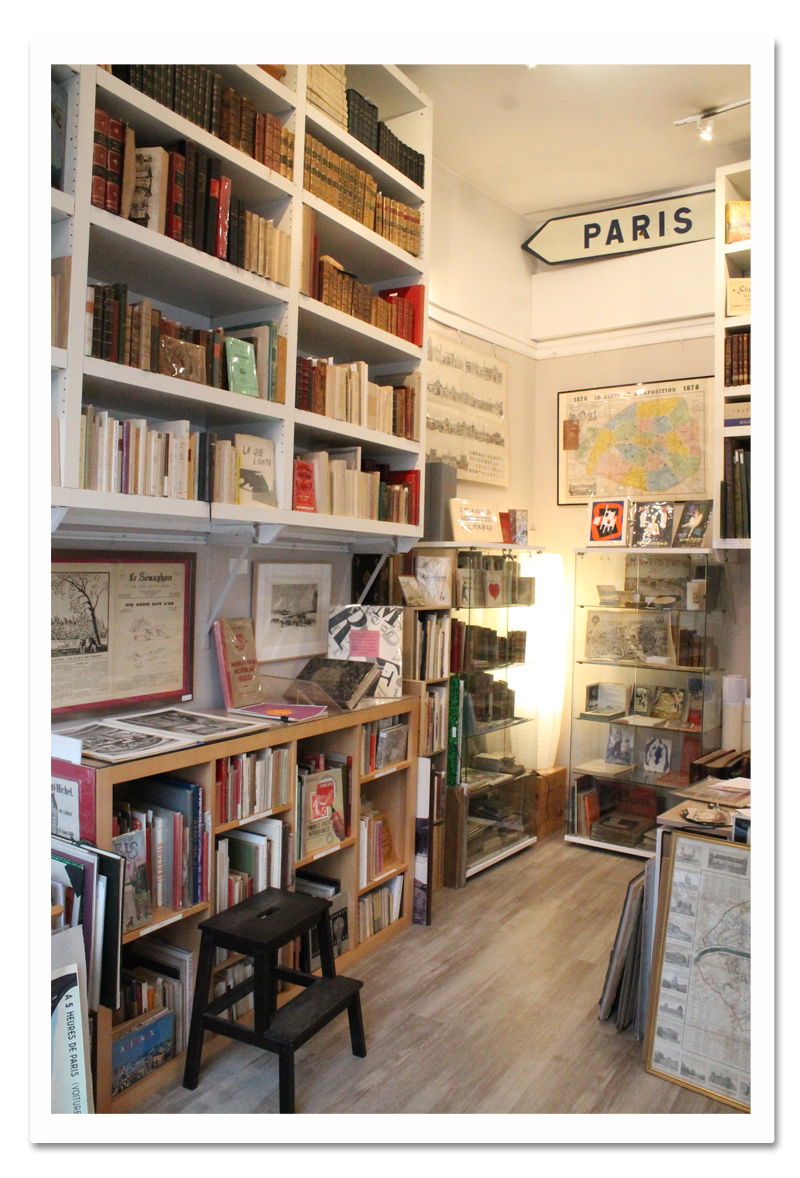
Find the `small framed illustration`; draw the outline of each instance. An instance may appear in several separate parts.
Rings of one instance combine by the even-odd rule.
[[[672,543],[674,505],[670,502],[633,502],[631,509],[631,547],[670,548]]]
[[[430,605],[426,591],[415,576],[405,575],[399,575],[397,579],[404,597],[405,605],[412,607],[424,607]]]
[[[257,662],[263,662],[325,654],[328,646],[328,621],[330,602],[331,566],[327,564],[276,564],[261,562],[255,569],[253,610]]]
[[[673,547],[697,548],[702,546],[713,506],[713,499],[691,501],[684,503],[673,543]]]
[[[663,889],[658,902],[657,926],[652,965],[645,1066],[648,1072],[748,1113],[751,1106],[750,1046],[751,1024],[751,943],[750,848],[746,843],[730,842],[703,834],[675,831],[672,836]]]
[[[625,546],[627,541],[628,499],[624,497],[613,499],[593,499],[590,503],[588,544],[593,545],[610,545]]]
[[[608,764],[629,766],[633,765],[634,733],[617,724],[610,724],[609,729],[605,759]]]
[[[451,498],[450,503],[451,518],[454,540],[475,543],[495,542],[502,543],[504,539],[498,513],[490,506],[479,501]]]
[[[51,560],[51,706],[54,715],[130,705],[192,699],[192,654],[195,556],[191,554],[55,551]]]
[[[659,735],[651,738],[646,742],[643,767],[645,772],[658,775],[666,774],[671,770],[672,741]]]

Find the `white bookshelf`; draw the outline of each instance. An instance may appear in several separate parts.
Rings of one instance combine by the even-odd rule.
[[[347,83],[379,106],[379,117],[427,161],[425,188],[420,188],[306,101],[306,66],[290,66],[282,83],[251,65],[214,65],[226,84],[253,100],[258,111],[275,115],[295,136],[293,178],[283,177],[97,66],[53,67],[52,76],[69,89],[69,143],[64,191],[51,191],[52,256],[72,255],[68,349],[52,353],[52,412],[60,424],[62,486],[51,491],[57,538],[79,529],[90,540],[93,526],[131,538],[130,530],[162,516],[161,528],[181,533],[190,521],[201,533],[240,528],[301,536],[322,545],[327,535],[356,547],[374,540],[383,548],[392,536],[405,547],[421,536],[423,528],[291,511],[292,457],[297,452],[358,444],[364,454],[397,469],[420,468],[420,504],[424,503],[424,349],[300,294],[303,203],[315,210],[321,249],[375,289],[428,283],[429,261],[425,230],[430,227],[431,107],[424,95],[393,65],[354,66]],[[96,105],[133,126],[138,142],[169,147],[184,138],[220,159],[222,173],[232,179],[232,194],[291,236],[289,286],[281,285],[90,205],[94,110]],[[149,420],[190,419],[193,429],[211,428],[230,438],[237,430],[271,438],[275,441],[279,508],[255,508],[86,491],[79,487],[81,405],[109,410],[116,417],[145,417]],[[88,282],[127,283],[130,302],[149,297],[169,317],[192,327],[208,328],[275,319],[287,344],[285,405],[264,401],[84,355],[85,291]],[[298,354],[333,358],[335,362],[366,361],[372,379],[384,384],[421,369],[420,440],[411,441],[294,408],[296,358]],[[422,256],[415,257],[303,189],[305,132],[372,174],[383,193],[423,209]]]
[[[731,201],[750,200],[751,184],[751,170],[750,161],[720,167],[716,173],[715,226],[715,391],[713,410],[714,438],[712,461],[713,480],[712,491],[716,507],[712,515],[712,541],[714,548],[726,550],[748,550],[752,541],[748,539],[723,538],[724,522],[720,497],[720,485],[724,477],[724,459],[725,439],[751,437],[751,426],[724,426],[726,404],[751,397],[751,384],[725,387],[725,338],[739,330],[750,327],[750,315],[727,316],[727,279],[751,276],[751,244],[750,240],[725,243],[725,204]]]

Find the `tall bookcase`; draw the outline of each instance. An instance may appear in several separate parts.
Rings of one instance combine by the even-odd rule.
[[[422,526],[292,511],[292,461],[294,453],[360,444],[363,454],[399,470],[420,470],[420,503],[424,502],[424,349],[300,293],[303,207],[315,209],[321,254],[331,254],[374,291],[422,284],[428,297],[431,105],[422,92],[392,65],[346,66],[347,83],[377,105],[379,119],[426,159],[424,188],[412,181],[306,101],[306,65],[289,66],[282,83],[255,65],[211,66],[229,86],[252,100],[258,113],[270,113],[295,134],[293,179],[285,178],[102,69],[92,65],[52,67],[52,77],[68,91],[67,144],[64,191],[52,191],[51,257],[71,256],[68,348],[52,352],[51,416],[58,420],[60,485],[52,489],[53,528],[62,532],[156,527],[201,535],[255,527],[260,544],[282,539],[366,541],[384,548],[407,548],[422,534]],[[187,138],[218,159],[237,196],[291,237],[289,286],[278,284],[93,206],[90,199],[95,105],[134,127],[139,144],[168,146]],[[228,437],[238,430],[274,440],[278,507],[232,505],[85,490],[79,487],[81,408],[84,402],[126,418],[189,419],[193,429],[211,428]],[[128,299],[149,298],[168,316],[188,326],[207,328],[274,319],[287,344],[286,404],[265,401],[83,355],[86,282],[128,282]],[[332,357],[336,363],[366,361],[371,381],[394,384],[416,369],[421,373],[420,438],[414,441],[296,409],[294,401],[296,356]],[[417,258],[303,189],[305,133],[373,176],[383,194],[422,210],[421,253]]]
[[[136,542],[268,545],[278,540],[309,550],[406,551],[422,534],[422,517],[417,526],[292,510],[292,467],[295,453],[360,445],[363,454],[396,470],[419,469],[419,503],[425,503],[425,349],[301,294],[303,206],[315,211],[321,254],[330,254],[375,292],[422,284],[422,319],[426,317],[430,249],[431,103],[394,65],[346,65],[347,84],[377,106],[377,118],[425,159],[424,186],[415,183],[307,101],[307,66],[290,64],[282,82],[253,64],[209,66],[262,114],[271,114],[295,135],[293,175],[286,178],[95,65],[51,65],[51,79],[62,87],[67,100],[63,189],[51,189],[51,258],[70,258],[67,347],[51,349],[51,417],[56,421],[59,477],[51,495],[53,540],[90,546]],[[298,747],[353,756],[352,834],[320,865],[340,877],[348,899],[351,950],[341,959],[341,971],[412,923],[414,822],[417,767],[417,700],[406,697],[303,725],[115,766],[96,764],[97,845],[110,848],[113,788],[126,781],[168,773],[201,783],[210,794],[214,835],[229,829],[215,810],[215,759],[283,743],[290,748],[290,776],[294,782]],[[135,128],[137,144],[168,147],[185,138],[219,160],[236,196],[291,237],[288,286],[281,285],[91,205],[95,106]],[[79,486],[82,405],[104,408],[120,418],[189,419],[193,430],[213,429],[226,438],[241,430],[274,441],[278,507],[232,505],[88,490]],[[128,283],[128,300],[148,298],[167,316],[195,329],[274,320],[287,345],[285,403],[270,402],[84,355],[86,288],[89,282]],[[420,373],[419,438],[413,441],[296,408],[295,373],[298,356],[330,357],[337,363],[366,361],[371,382],[398,385],[411,372]],[[422,211],[420,254],[416,257],[303,189],[305,133],[372,176],[383,194]],[[97,1111],[123,1112],[183,1071],[180,1057],[111,1100],[111,1012],[101,1007],[96,1021]],[[405,761],[368,774],[360,764],[363,724],[400,714],[409,721],[409,745]],[[362,796],[388,817],[394,859],[379,877],[359,886],[359,818]],[[401,918],[375,935],[359,939],[358,899],[401,873],[406,876]],[[211,913],[212,903],[179,912],[161,909],[135,937],[157,932],[195,949],[198,922]],[[275,814],[293,826],[293,803]]]
[[[751,431],[750,424],[725,425],[737,405],[751,400],[751,383],[726,385],[726,350],[734,336],[741,337],[750,333],[751,318],[749,314],[728,315],[727,292],[729,279],[751,278],[751,241],[747,240],[726,243],[725,210],[727,202],[751,200],[751,170],[750,161],[720,167],[716,173],[715,225],[715,376],[713,482],[715,509],[712,515],[713,547],[723,549],[750,549],[750,538],[734,538],[726,535],[723,506],[720,502],[720,487],[725,478],[725,451],[732,441],[739,443],[749,451]]]

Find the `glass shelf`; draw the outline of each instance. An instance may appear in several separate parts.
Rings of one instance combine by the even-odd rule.
[[[582,659],[575,660],[578,665],[595,665],[625,667],[653,671],[674,671],[707,675],[719,673],[724,673],[725,667],[688,666],[677,664],[637,662],[628,660]]]
[[[489,734],[495,732],[501,732],[518,725],[527,724],[534,722],[532,717],[511,717],[492,721],[477,723],[475,732],[463,732],[464,739],[471,739]]]

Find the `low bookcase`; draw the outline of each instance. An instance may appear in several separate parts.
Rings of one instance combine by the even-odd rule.
[[[198,924],[215,912],[215,859],[213,848],[216,836],[272,814],[296,831],[296,770],[299,751],[335,752],[351,759],[352,771],[348,774],[350,831],[337,845],[304,857],[297,853],[292,868],[304,866],[338,878],[348,903],[349,948],[338,959],[337,971],[346,974],[365,953],[375,950],[411,925],[413,904],[413,866],[417,764],[418,700],[410,696],[371,702],[355,710],[302,723],[283,725],[239,738],[194,747],[169,754],[109,765],[87,759],[83,762],[95,769],[96,845],[110,851],[115,787],[156,776],[174,776],[203,786],[203,810],[211,812],[212,851],[209,855],[209,901],[177,911],[164,907],[154,908],[150,924],[123,935],[123,944],[155,933],[198,954],[199,940]],[[263,813],[232,821],[221,821],[216,788],[216,760],[279,745],[289,749],[289,802]],[[93,1054],[96,1112],[124,1113],[184,1072],[184,1052],[112,1098],[112,1010],[101,1006],[96,1015]],[[361,792],[374,803],[378,802],[388,825],[393,856],[380,875],[371,878],[366,887],[359,885]],[[365,724],[395,716],[408,723],[408,744],[404,760],[371,773],[363,771],[360,754]],[[359,938],[359,898],[400,875],[404,876],[400,915],[378,931]],[[212,1036],[203,1051],[204,1062],[230,1043],[225,1037]],[[294,992],[290,988],[279,996],[279,1004],[289,999]],[[217,967],[217,973],[235,963],[230,958]]]

